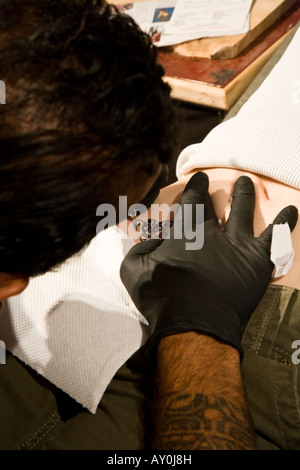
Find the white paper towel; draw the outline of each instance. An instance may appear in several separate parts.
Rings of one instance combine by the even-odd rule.
[[[64,391],[94,414],[108,384],[120,366],[144,343],[147,336],[147,322],[135,307],[119,277],[119,266],[125,255],[134,244],[133,240],[127,238],[113,227],[97,235],[86,250],[70,259],[57,270],[33,279],[23,293],[4,302],[0,317],[1,338],[9,351]]]
[[[286,275],[288,271],[289,271],[293,264],[295,254],[293,248],[292,243],[291,232],[288,223],[283,224],[274,224],[272,232],[271,253],[270,257],[272,262],[274,263],[274,267],[272,275],[273,278],[277,278]]]

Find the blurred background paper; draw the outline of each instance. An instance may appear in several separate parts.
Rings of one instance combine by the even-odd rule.
[[[117,7],[133,18],[138,23],[142,30],[151,35],[153,42],[158,46],[167,46],[177,44],[191,40],[207,37],[213,37],[231,35],[246,33],[249,29],[249,15],[253,0],[159,0],[155,1],[147,1],[128,3]]]
[[[166,34],[172,34],[197,32],[202,35],[209,36],[233,34],[238,34],[246,32],[249,27],[249,15],[252,3],[252,0],[177,0],[175,9],[166,30]]]
[[[1,79],[0,81],[0,104],[6,104],[6,88],[5,84]]]

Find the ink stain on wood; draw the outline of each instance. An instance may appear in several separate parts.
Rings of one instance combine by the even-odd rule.
[[[220,71],[216,72],[211,72],[211,75],[213,80],[213,84],[220,86],[226,85],[229,82],[238,74],[238,71],[236,70],[222,69]]]

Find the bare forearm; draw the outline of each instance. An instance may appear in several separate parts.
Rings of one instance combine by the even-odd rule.
[[[240,370],[240,360],[238,351],[226,344],[220,342],[211,337],[193,332],[189,332],[164,338],[160,343],[158,350],[156,418],[154,448],[162,450],[239,449],[255,449],[255,437],[249,413]]]

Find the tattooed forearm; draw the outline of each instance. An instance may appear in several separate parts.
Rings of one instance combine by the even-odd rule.
[[[255,449],[255,436],[240,369],[240,355],[236,349],[209,336],[191,331],[184,333],[171,335],[162,339],[158,347],[156,396],[154,413],[155,417],[154,432],[152,447],[159,450],[222,450]]]
[[[220,396],[209,397],[201,393],[189,394],[180,394],[176,392],[172,392],[165,397],[162,404],[163,408],[160,413],[159,432],[154,446],[156,449],[173,450],[206,450],[240,450],[252,448],[253,442],[248,440],[252,432],[248,413],[242,408]]]

